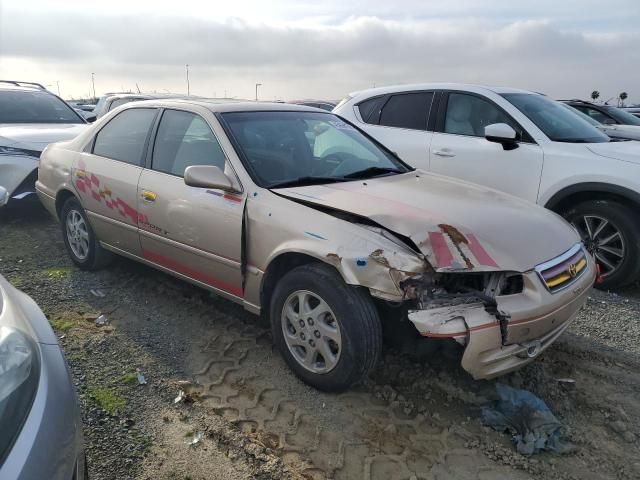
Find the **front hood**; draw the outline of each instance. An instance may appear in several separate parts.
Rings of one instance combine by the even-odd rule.
[[[21,125],[13,124],[0,124],[0,146],[4,146],[23,149],[41,151],[50,143],[69,140],[75,137],[87,128],[88,124],[25,124]]]
[[[633,163],[640,164],[640,143],[636,141],[610,142],[589,144],[587,147],[590,151],[600,156]],[[633,128],[640,129],[640,127],[624,126],[627,128]],[[638,138],[640,138],[640,131],[638,133]]]
[[[486,271],[528,271],[538,264],[551,259],[565,252],[579,241],[577,233],[559,216],[536,205],[500,192],[447,177],[417,171],[412,173],[351,182],[278,189],[273,192],[304,203],[319,205],[365,217],[399,235],[409,237],[438,271],[459,270]]]

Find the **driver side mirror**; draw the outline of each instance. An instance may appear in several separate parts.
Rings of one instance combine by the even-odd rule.
[[[184,175],[184,181],[186,185],[194,187],[217,189],[230,192],[236,192],[232,182],[220,168],[216,166],[204,165],[194,165],[186,168]]]
[[[497,123],[485,126],[485,137],[488,141],[502,144],[504,150],[512,150],[518,148],[517,137],[516,131],[510,126],[504,123]]]

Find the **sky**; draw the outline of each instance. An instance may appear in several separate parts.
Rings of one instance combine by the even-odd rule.
[[[539,0],[535,1],[463,0],[397,0],[393,1],[297,0],[170,1],[30,0],[0,0],[0,78],[39,81],[66,98],[93,96],[92,72],[97,96],[107,92],[129,90],[187,93],[186,67],[188,63],[191,95],[254,98],[256,82],[261,84],[258,92],[260,100],[341,99],[347,93],[375,86],[422,82],[458,82],[508,86],[538,91],[556,98],[589,98],[592,90],[599,90],[603,101],[628,91],[630,101],[640,101],[640,0]]]

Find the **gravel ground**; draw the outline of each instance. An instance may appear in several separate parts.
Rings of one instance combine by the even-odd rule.
[[[0,209],[0,272],[37,301],[60,336],[81,401],[91,479],[114,479],[339,478],[394,479],[640,479],[640,455],[637,439],[640,434],[640,354],[640,290],[637,286],[615,293],[593,291],[589,301],[568,332],[536,362],[499,381],[531,391],[542,398],[565,425],[576,450],[564,455],[547,453],[526,457],[516,453],[509,438],[480,425],[479,407],[495,397],[495,381],[473,381],[460,367],[456,351],[417,363],[388,349],[368,383],[342,395],[322,394],[297,381],[271,346],[270,332],[264,322],[231,303],[144,266],[122,259],[100,272],[79,272],[68,260],[57,225],[34,200]],[[179,389],[187,392],[187,402],[173,403]],[[103,313],[110,322],[98,328],[94,319]],[[143,373],[147,384],[139,385],[136,372]],[[195,446],[187,444],[194,438],[202,438]],[[92,289],[104,293],[104,297],[94,296]]]

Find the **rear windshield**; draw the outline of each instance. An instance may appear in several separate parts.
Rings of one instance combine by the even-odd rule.
[[[0,123],[9,124],[42,123],[73,123],[82,124],[86,123],[71,107],[57,97],[49,93],[42,91],[28,91],[6,90],[0,92]]]

